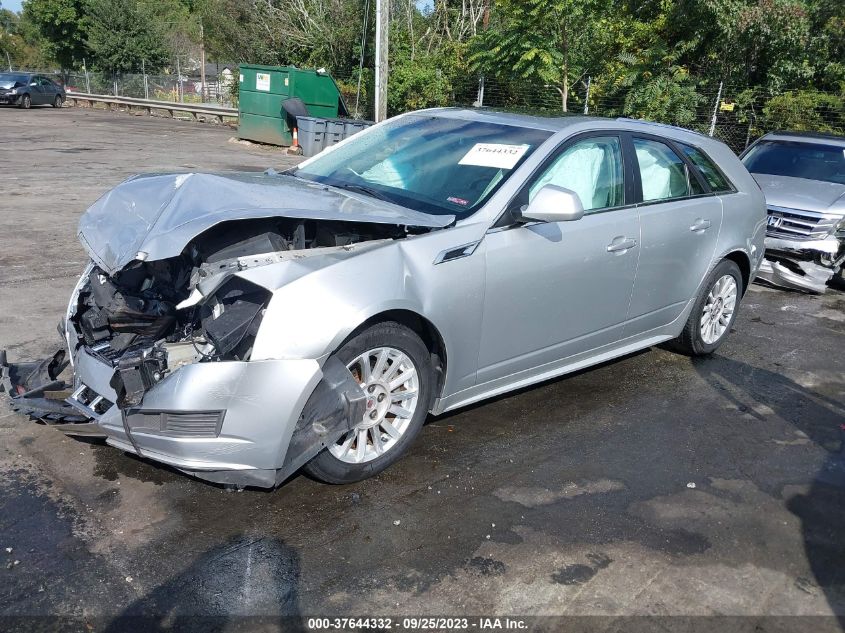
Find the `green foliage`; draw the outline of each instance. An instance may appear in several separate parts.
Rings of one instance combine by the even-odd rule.
[[[388,98],[388,111],[391,115],[410,110],[449,105],[451,101],[451,84],[449,79],[443,71],[432,64],[430,60],[423,59],[418,61],[403,60],[392,65],[390,70]]]
[[[135,0],[89,0],[88,8],[90,12],[87,43],[95,57],[96,67],[111,72],[136,73],[144,68],[149,72],[156,72],[165,66],[170,56],[161,32],[154,27],[150,19],[150,14]]]
[[[810,90],[787,92],[769,99],[763,109],[763,115],[766,125],[770,129],[801,131],[817,131],[841,134],[845,133],[845,95],[836,95]]]
[[[624,115],[632,117],[668,123],[676,125],[688,126],[695,121],[698,106],[704,101],[703,96],[697,92],[695,86],[688,82],[678,82],[670,75],[661,75],[634,86],[627,94],[624,103]]]
[[[39,38],[39,43],[46,57],[54,60],[64,69],[74,68],[81,65],[83,59],[90,54],[87,44],[88,14],[86,13],[85,0],[26,0],[23,5],[23,19],[32,25]]]
[[[611,2],[599,0],[500,0],[497,4],[496,21],[491,29],[475,37],[472,44],[473,50],[470,60],[473,68],[487,75],[507,79],[515,75],[529,82],[552,85],[561,93],[562,107],[566,112],[568,95],[571,86],[588,73],[598,51],[596,44],[601,42],[600,19],[611,7]]]
[[[755,132],[770,127],[841,129],[842,98],[830,94],[845,94],[845,2],[841,0],[490,0],[489,24],[482,20],[489,0],[432,0],[432,10],[422,14],[415,0],[391,0],[388,110],[391,114],[413,109],[474,101],[480,73],[486,80],[485,104],[512,108],[581,111],[587,82],[590,78],[590,111],[606,115],[625,115],[689,126],[709,119],[717,86],[723,81],[736,109],[719,117]],[[25,0],[21,17],[0,9],[0,62],[7,51],[15,65],[79,67],[84,56],[95,73],[91,80],[110,92],[113,73],[146,71],[176,73],[176,62],[196,73],[202,41],[209,60],[326,68],[336,79],[351,111],[355,109],[365,5],[370,7],[365,36],[359,115],[372,117],[374,50],[374,0],[202,0]],[[237,81],[230,86],[236,99]]]

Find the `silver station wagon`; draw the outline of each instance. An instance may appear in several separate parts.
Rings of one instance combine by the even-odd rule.
[[[117,448],[217,483],[274,487],[300,468],[326,483],[354,482],[380,472],[408,450],[429,413],[438,414],[667,341],[687,354],[710,354],[724,342],[763,256],[766,215],[763,193],[739,161],[723,143],[683,129],[634,121],[578,117],[551,119],[464,109],[437,109],[402,115],[375,126],[282,173],[156,174],[133,177],[99,199],[80,220],[79,238],[92,259],[73,292],[61,327],[65,350],[42,362],[9,364],[0,352],[13,405],[72,434],[100,435]]]

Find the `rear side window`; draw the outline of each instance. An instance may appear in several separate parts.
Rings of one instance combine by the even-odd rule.
[[[690,173],[685,162],[667,144],[657,141],[638,138],[634,138],[633,142],[641,177],[643,202],[666,200],[685,197],[701,193],[701,187]]]
[[[711,190],[715,193],[723,193],[732,191],[733,188],[713,162],[701,151],[693,147],[685,145],[681,145],[683,151],[690,160],[699,170],[708,184]]]

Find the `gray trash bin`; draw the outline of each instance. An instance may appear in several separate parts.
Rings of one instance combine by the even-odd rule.
[[[347,138],[355,134],[372,125],[373,125],[373,122],[361,120],[344,120],[344,138]]]
[[[344,120],[338,119],[326,119],[326,131],[324,148],[340,142],[345,138],[345,124]]]
[[[302,148],[303,156],[308,157],[314,156],[324,149],[326,136],[326,120],[314,117],[297,117],[299,143]]]

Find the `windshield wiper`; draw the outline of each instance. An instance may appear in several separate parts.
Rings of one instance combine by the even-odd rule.
[[[393,200],[381,192],[373,188],[362,185],[348,183],[332,184],[330,185],[336,187],[346,190],[359,192],[382,201],[393,203]]]

